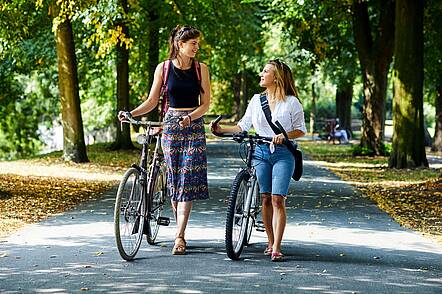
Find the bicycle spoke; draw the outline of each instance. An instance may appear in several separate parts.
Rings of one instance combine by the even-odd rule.
[[[142,188],[139,182],[139,174],[137,170],[132,168],[126,172],[121,182],[117,193],[117,197],[115,207],[114,219],[115,225],[114,224],[117,247],[122,257],[127,260],[132,260],[139,248],[142,239],[144,220],[142,213],[144,205],[142,199]]]

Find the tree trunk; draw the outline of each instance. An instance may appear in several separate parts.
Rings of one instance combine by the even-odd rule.
[[[384,1],[380,10],[380,15],[379,24],[371,32],[371,25],[368,10],[368,3],[364,0],[355,0],[353,7],[353,26],[355,41],[363,77],[364,95],[363,116],[362,133],[360,145],[367,148],[371,149],[375,155],[382,155],[384,152],[383,144],[384,138],[385,114],[385,109],[387,82],[387,75],[392,58],[394,41],[394,21],[395,11],[394,0],[388,0]]]
[[[63,156],[64,160],[80,163],[89,161],[87,156],[82,119],[78,83],[77,68],[74,42],[71,22],[67,19],[58,26],[56,33],[56,46],[58,65],[58,73],[59,87],[61,102],[62,121],[63,131]]]
[[[241,73],[236,73],[238,74],[235,74],[232,81],[233,96],[233,100],[234,106],[233,104],[234,109],[233,114],[234,112],[234,118],[233,116],[234,121],[240,120],[242,116],[241,111]]]
[[[312,102],[310,116],[310,132],[312,136],[313,136],[315,128],[316,110],[316,103],[317,97],[315,89],[315,85],[313,82],[312,87]]]
[[[240,111],[241,117],[245,114],[248,103],[250,97],[249,96],[248,77],[247,73],[246,71],[242,71],[241,76],[241,95],[242,97],[240,107]]]
[[[129,98],[129,51],[124,44],[118,43],[116,47],[116,60],[117,82],[117,111],[124,110],[130,111]],[[115,119],[117,126],[117,132],[116,139],[113,145],[114,149],[133,149],[134,147],[131,140],[130,131],[130,124],[123,124],[122,131],[119,122],[115,114]],[[129,34],[128,29],[123,20],[116,25],[122,28],[122,32],[128,37]],[[128,8],[127,5],[127,0],[120,0],[120,4],[121,4],[125,13],[127,13]]]
[[[154,5],[150,7],[148,12],[149,22],[149,27],[147,28],[149,37],[148,55],[147,59],[148,59],[149,78],[148,83],[148,91],[149,93],[153,82],[155,70],[159,62],[159,49],[160,51],[159,42],[159,27],[158,20],[159,22],[158,8]],[[148,115],[148,119],[156,122],[159,118],[159,112],[158,108],[152,111]]]
[[[338,85],[336,92],[336,115],[339,120],[341,128],[347,130],[351,132],[351,107],[353,95],[353,84],[342,84]]]
[[[437,88],[436,91],[435,107],[436,109],[436,119],[435,128],[434,141],[431,150],[434,151],[442,151],[442,83],[440,83]]]
[[[396,5],[396,26],[395,59],[393,73],[394,77],[393,120],[394,127],[392,151],[389,161],[389,166],[395,168],[428,167],[428,163],[425,152],[424,139],[423,89],[423,77],[424,79],[423,67],[423,1],[409,0],[397,0]]]

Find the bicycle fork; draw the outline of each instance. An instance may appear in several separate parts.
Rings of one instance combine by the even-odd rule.
[[[254,220],[254,227],[255,227],[257,231],[264,232],[265,230],[264,225],[262,221],[258,221],[257,217],[259,213],[259,207],[260,203],[258,203],[259,199],[258,194],[259,193],[258,188],[258,184],[257,179],[255,174],[253,174],[249,180],[247,184],[248,190],[245,210],[244,211],[244,217],[248,217],[250,222],[250,218]]]

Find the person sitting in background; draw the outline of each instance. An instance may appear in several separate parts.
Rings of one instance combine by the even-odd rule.
[[[349,142],[347,132],[345,129],[341,129],[339,123],[339,118],[336,118],[336,126],[335,124],[334,134],[335,138],[337,138],[341,144],[348,144]]]
[[[335,143],[335,139],[339,140],[339,143],[346,144],[349,142],[348,139],[348,135],[345,129],[340,129],[339,121],[339,118],[334,119],[328,119],[325,127],[325,131],[328,132],[327,139],[328,140],[333,142],[333,144]]]

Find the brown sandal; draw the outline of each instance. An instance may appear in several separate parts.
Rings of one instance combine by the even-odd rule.
[[[172,254],[175,255],[184,255],[186,251],[186,242],[184,238],[182,237],[177,237],[175,240],[175,242],[174,246],[172,250]]]

